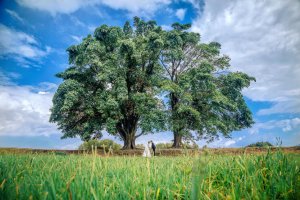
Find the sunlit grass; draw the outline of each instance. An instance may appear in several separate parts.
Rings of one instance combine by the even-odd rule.
[[[286,155],[280,152],[270,154],[258,155],[220,156],[208,155],[200,158],[184,156],[180,157],[156,157],[149,159],[141,157],[101,157],[90,155],[42,155],[36,154],[16,155],[10,154],[0,155],[0,199],[193,199],[299,199],[299,186],[299,155]]]
[[[300,195],[300,188],[299,159],[299,155],[286,155],[279,151],[277,152],[258,156],[256,155],[252,155],[230,156],[221,158],[219,157],[200,160],[198,161],[197,170],[195,170],[193,190],[193,198],[196,199],[275,199],[299,199]]]

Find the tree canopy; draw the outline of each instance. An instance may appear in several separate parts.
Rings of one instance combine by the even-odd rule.
[[[169,129],[173,130],[174,138],[173,148],[182,146],[182,138],[184,137],[197,139],[206,138],[210,141],[218,137],[220,133],[229,138],[231,132],[247,127],[250,127],[253,122],[251,113],[246,104],[242,94],[242,89],[249,86],[251,81],[255,79],[242,72],[229,72],[230,64],[230,57],[220,54],[221,46],[218,42],[213,42],[206,44],[201,42],[199,33],[189,32],[190,24],[182,24],[176,23],[172,25],[173,30],[163,32],[163,38],[164,44],[159,57],[160,63],[164,69],[166,79],[162,85],[168,100],[169,114]]]
[[[218,42],[201,43],[199,33],[189,32],[190,24],[174,23],[169,31],[164,30],[153,21],[145,21],[135,16],[133,28],[127,20],[123,28],[112,26],[103,25],[97,28],[93,35],[89,35],[79,44],[68,48],[70,67],[61,73],[57,74],[63,81],[54,95],[50,121],[57,123],[59,128],[64,133],[63,138],[80,136],[84,140],[100,138],[104,130],[124,141],[124,148],[135,148],[135,139],[142,135],[163,130],[171,130],[174,135],[173,147],[180,147],[183,139],[198,139],[205,138],[212,140],[221,134],[228,138],[231,132],[250,126],[253,122],[251,112],[247,106],[241,92],[246,87],[255,79],[242,72],[230,72],[230,60],[228,56],[221,54],[221,46]]]
[[[158,58],[162,43],[160,32],[163,30],[153,21],[145,22],[136,17],[134,20],[134,30],[127,21],[122,29],[118,27],[103,25],[96,29],[93,36],[89,35],[78,45],[74,45],[68,48],[70,67],[61,73],[57,74],[58,77],[63,79],[63,83],[60,85],[53,98],[50,121],[57,123],[59,128],[64,133],[63,138],[80,136],[84,140],[101,137],[103,130],[118,137],[124,141],[124,148],[135,148],[135,139],[139,136],[150,132],[162,130],[164,127],[164,105],[161,99],[157,96],[160,91],[159,82],[160,84],[161,69],[158,62]]]

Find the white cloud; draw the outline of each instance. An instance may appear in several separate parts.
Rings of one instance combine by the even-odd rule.
[[[21,22],[24,23],[24,19],[19,16],[17,12],[14,11],[9,9],[5,9],[5,10],[9,15],[15,19],[16,19]]]
[[[70,16],[70,18],[74,23],[77,27],[78,26],[85,27],[86,25],[80,20],[76,17],[74,16]]]
[[[43,95],[49,94],[49,92],[41,91],[39,91],[38,94]]]
[[[184,1],[188,2],[193,5],[193,7],[197,10],[201,12],[202,6],[203,5],[201,5],[199,0],[186,0]]]
[[[18,4],[22,6],[30,8],[48,12],[54,16],[59,13],[65,14],[69,14],[74,12],[82,8],[90,6],[100,5],[104,5],[117,10],[125,10],[132,14],[130,15],[148,16],[153,14],[160,8],[171,3],[171,0],[129,0],[131,1],[125,0],[113,0],[115,1],[107,0],[71,0],[73,1],[65,0],[46,0],[42,1],[28,0],[17,0]]]
[[[55,124],[49,123],[50,110],[49,110],[52,105],[52,101],[53,93],[49,91],[51,91],[53,84],[48,83],[42,83],[39,87],[21,86],[0,86],[0,137],[5,135],[10,136],[48,136],[52,134],[58,134],[60,133],[57,129]],[[35,92],[37,91],[43,91],[41,92]]]
[[[11,29],[4,25],[0,24],[0,55],[12,55],[23,58],[35,59],[46,55],[51,51],[51,47],[46,46],[44,49],[40,48],[38,43],[34,37],[25,33],[21,32]]]
[[[72,39],[77,42],[81,42],[82,38],[83,37],[72,35],[71,34]]]
[[[89,24],[88,29],[90,33],[94,33],[95,29],[99,26],[94,25],[90,25]]]
[[[42,90],[54,93],[56,90],[58,86],[57,84],[49,82],[41,82],[38,87],[34,87],[38,90]]]
[[[269,130],[280,129],[284,132],[288,132],[293,131],[299,128],[300,128],[300,118],[296,117],[296,118],[287,119],[279,120],[272,120],[265,122],[259,122],[254,124],[252,128],[250,128],[248,132],[252,135],[254,134],[258,134],[262,131]]]
[[[225,147],[229,147],[244,139],[246,137],[244,136],[242,137],[240,137],[232,139],[227,140],[223,145]]]
[[[167,31],[172,30],[172,27],[169,25],[161,25],[162,29]]]
[[[236,144],[239,142],[245,139],[246,138],[245,136],[234,138],[232,138],[228,139],[221,136],[220,138],[213,141],[214,142],[207,143],[207,142],[203,140],[199,141],[197,141],[197,143],[199,146],[200,147],[204,147],[202,146],[207,145],[208,147],[215,148],[232,147],[242,146],[240,144]]]
[[[15,85],[14,80],[19,78],[21,75],[17,73],[13,72],[4,72],[0,71],[0,85]]]
[[[181,20],[183,20],[185,16],[186,12],[186,9],[184,9],[180,8],[182,9],[177,9],[176,12],[176,16]]]
[[[34,0],[17,0],[17,3],[22,6],[37,10],[49,12],[51,15],[55,15],[58,13],[68,14],[77,11],[79,8],[93,5],[98,4],[101,2],[98,0],[71,0],[73,1],[67,0],[42,0],[38,1]]]
[[[123,0],[113,0],[115,1],[107,0],[101,0],[104,2],[101,2],[105,5],[117,10],[119,9],[122,10],[126,10],[132,14],[130,15],[136,15],[141,16],[150,17],[159,9],[171,3],[171,0],[129,0],[131,1]]]
[[[299,87],[300,83],[300,38],[299,34],[300,30],[300,2],[295,0],[279,1],[273,1],[269,0],[263,1],[254,1],[250,0],[242,1],[233,1],[225,0],[221,2],[217,0],[206,1],[204,11],[193,22],[192,30],[201,33],[202,40],[205,42],[212,41],[217,41],[222,44],[223,52],[231,57],[231,62],[234,71],[242,71],[257,78],[257,82],[252,84],[250,88],[245,90],[244,93],[247,97],[255,101],[266,101],[273,102],[273,106],[268,109],[261,110],[258,114],[293,113],[300,113],[300,91]]]
[[[225,147],[229,147],[229,146],[234,144],[237,142],[234,140],[229,140],[225,142],[224,145]]]

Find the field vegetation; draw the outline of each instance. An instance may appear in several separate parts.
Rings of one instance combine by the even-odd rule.
[[[101,157],[95,154],[71,155],[43,154],[16,154],[6,153],[0,155],[0,199],[299,199],[300,178],[299,173],[299,164],[300,158],[299,154],[286,154],[280,151],[261,154],[242,154],[237,156],[229,155],[223,156],[212,154],[208,151],[201,156],[155,157],[150,158],[136,157]]]

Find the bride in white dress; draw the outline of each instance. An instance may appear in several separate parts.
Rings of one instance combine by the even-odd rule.
[[[151,153],[149,148],[149,144],[147,143],[143,145],[145,146],[145,148],[143,153],[143,157],[151,157]]]

